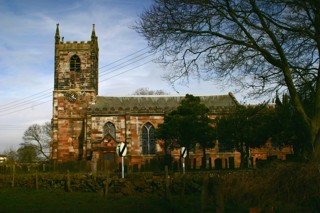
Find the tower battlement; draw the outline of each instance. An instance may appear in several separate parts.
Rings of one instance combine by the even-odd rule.
[[[83,41],[77,42],[79,41],[72,41],[74,42],[69,41],[63,42],[65,41],[61,41],[57,44],[60,50],[61,49],[78,49],[76,50],[83,49],[91,49],[92,47],[92,41],[86,41],[88,42]]]

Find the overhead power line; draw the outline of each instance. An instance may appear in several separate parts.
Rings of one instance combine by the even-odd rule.
[[[150,54],[146,55],[145,53],[143,54],[142,54],[134,58],[135,59],[136,59],[135,61],[131,62],[130,61],[126,61],[114,67],[110,68],[110,70],[104,71],[100,73],[102,74],[99,74],[99,77],[101,77],[108,74],[115,72],[130,65],[134,64],[140,61],[144,60],[149,57],[153,55],[154,54]],[[122,65],[124,66],[121,66]]]
[[[3,116],[11,114],[30,109],[37,106],[47,103],[52,101],[52,94],[53,88],[50,88],[28,96],[15,101],[12,101],[5,104],[0,105],[0,116]],[[139,62],[144,62],[142,61],[146,59],[153,55],[153,53],[149,51],[145,51],[149,47],[145,47],[135,52],[117,60],[106,65],[100,67],[99,70],[107,67],[109,68],[99,72],[99,78],[106,75],[120,71]],[[151,60],[148,61],[131,68],[126,69],[126,70],[105,79],[99,81],[99,83],[116,77],[133,70],[151,62]],[[113,64],[115,66],[108,67]]]
[[[15,103],[23,101],[29,98],[31,98],[35,96],[39,95],[50,90],[51,92],[53,88],[49,88],[51,89],[47,89],[45,90],[34,94],[21,99],[18,100],[20,101],[14,101],[4,104],[0,105],[1,109],[3,109],[1,108],[12,104],[17,104]]]
[[[135,67],[124,71],[120,73],[105,79],[98,82],[102,82],[113,78],[123,74],[137,68],[147,64],[151,62],[153,60],[149,60],[151,61],[148,61]]]
[[[132,56],[147,49],[148,49],[148,47],[144,47],[146,48],[143,48],[133,53],[126,56],[115,61],[103,66],[99,67],[99,69],[101,69],[105,67],[109,66],[123,60]]]
[[[141,54],[132,58],[131,59],[116,65],[112,67],[108,67],[108,69],[99,73],[99,77],[112,73],[119,70],[120,69],[132,64],[137,63],[139,61],[141,61],[153,55],[153,54],[149,52],[145,52]],[[131,62],[134,58],[135,60]]]
[[[21,106],[26,106],[24,105],[29,104],[46,98],[51,97],[52,97],[52,92],[48,93],[46,93],[40,96],[38,96],[31,98],[28,100],[20,102],[18,102],[9,106],[8,106],[1,108],[0,109],[0,113],[8,110],[12,110],[12,108],[17,108]]]
[[[4,114],[0,114],[0,116],[7,115],[22,111],[27,110],[29,110],[40,105],[44,105],[43,104],[51,102],[52,101],[51,99],[49,100],[38,103],[36,103],[30,106],[14,110],[14,111],[7,112]]]

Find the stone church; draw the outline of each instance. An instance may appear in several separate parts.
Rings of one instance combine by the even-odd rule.
[[[99,49],[94,24],[91,35],[91,40],[78,42],[63,41],[60,37],[59,28],[57,23],[55,39],[53,109],[52,126],[51,159],[59,164],[70,161],[88,160],[97,165],[105,160],[116,165],[122,160],[116,153],[116,147],[121,142],[126,142],[128,151],[125,160],[126,166],[139,168],[153,160],[163,156],[164,152],[155,137],[155,130],[159,124],[163,122],[164,115],[177,107],[184,96],[129,96],[119,97],[98,95],[99,75],[98,71]],[[200,96],[201,100],[210,110],[210,117],[214,118],[237,104],[235,97],[231,93],[224,95]],[[207,154],[209,160],[221,159],[223,167],[227,167],[238,163],[234,160],[239,158],[238,152],[222,153],[216,148],[208,149]],[[202,155],[201,149],[198,148],[189,153],[189,158],[193,168],[199,168]],[[172,154],[174,160],[179,161],[180,157],[179,150],[174,150]]]

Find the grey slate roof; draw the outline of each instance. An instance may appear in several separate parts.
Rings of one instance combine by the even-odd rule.
[[[115,114],[128,112],[133,113],[145,114],[154,113],[160,113],[160,114],[172,111],[172,110],[176,109],[180,102],[185,96],[178,96],[158,95],[152,96],[146,95],[148,96],[124,96],[120,97],[108,96],[97,96],[95,104],[92,104],[89,110],[90,114]],[[205,105],[209,108],[211,113],[215,113],[219,111],[227,109],[238,104],[237,100],[235,98],[232,93],[225,95],[202,96],[198,96]]]

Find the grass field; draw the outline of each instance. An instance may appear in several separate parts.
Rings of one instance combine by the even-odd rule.
[[[116,198],[108,198],[104,197],[98,193],[68,192],[53,192],[41,190],[6,189],[0,189],[0,213],[14,213],[18,212],[22,213],[27,212],[37,213],[44,212],[51,213],[55,212],[98,213],[110,213],[114,212],[119,213],[150,212],[154,213],[167,212],[185,212],[183,213],[199,212],[200,204],[200,200],[189,197],[182,200],[178,198],[171,204],[164,199],[159,199],[159,197],[143,196],[135,197],[135,196]]]

